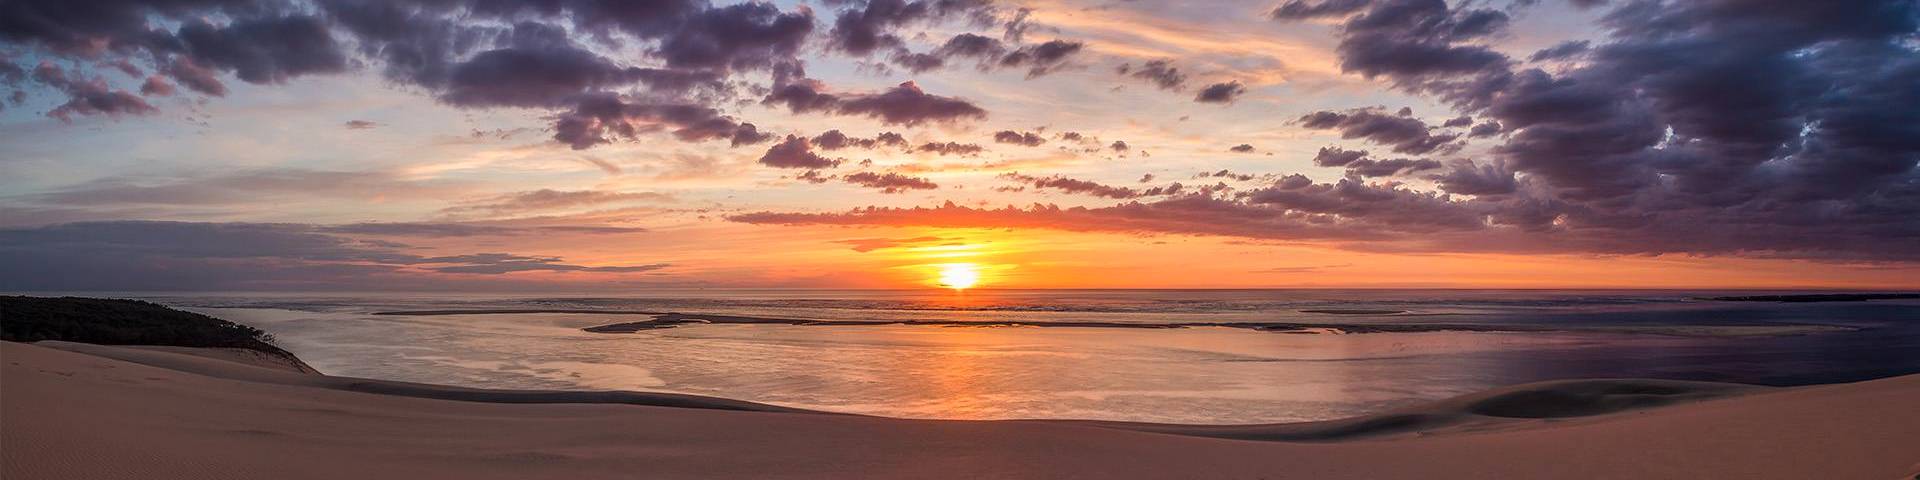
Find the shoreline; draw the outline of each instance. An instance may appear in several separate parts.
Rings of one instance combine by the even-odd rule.
[[[1901,440],[1920,430],[1920,413],[1904,407],[1920,397],[1920,375],[1820,386],[1781,388],[1712,383],[1621,379],[1556,381],[1512,386],[1365,417],[1309,423],[1250,425],[1182,425],[1060,420],[965,421],[904,419],[814,412],[719,398],[636,392],[501,391],[328,376],[210,349],[5,342],[5,458],[0,473],[9,478],[203,478],[229,476],[288,478],[598,478],[640,475],[662,478],[921,478],[1044,477],[1145,478],[1907,478],[1917,466]]]
[[[453,310],[379,311],[371,314],[381,316],[430,316],[542,314],[617,315],[652,316],[649,320],[606,324],[580,328],[586,332],[606,334],[626,334],[704,324],[818,326],[921,326],[990,328],[994,327],[1146,329],[1227,328],[1286,334],[1352,334],[1440,332],[1539,333],[1555,332],[1640,334],[1686,336],[1758,336],[1793,335],[1863,330],[1859,327],[1809,324],[1689,325],[1637,326],[1628,325],[1564,326],[1439,323],[1388,323],[1378,324],[1275,322],[1172,322],[1150,323],[1077,321],[1043,322],[936,319],[924,320],[825,320],[629,310],[555,309],[473,309]],[[1344,316],[1406,316],[1401,310],[1302,310],[1302,312]]]

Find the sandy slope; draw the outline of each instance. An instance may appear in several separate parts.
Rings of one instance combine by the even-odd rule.
[[[1376,417],[1313,424],[1209,427],[1081,422],[993,422],[907,420],[801,412],[745,402],[681,395],[490,391],[323,376],[245,356],[138,347],[3,343],[0,354],[0,479],[432,478],[1331,478],[1906,479],[1920,465],[1920,375],[1818,388],[1768,389],[1683,382],[1629,381],[1551,382],[1494,391]]]

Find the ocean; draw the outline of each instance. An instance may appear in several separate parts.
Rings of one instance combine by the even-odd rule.
[[[327,374],[490,388],[660,391],[716,396],[819,410],[913,418],[984,419],[1090,419],[1207,424],[1238,424],[1322,420],[1366,414],[1506,385],[1565,378],[1635,377],[1791,385],[1844,382],[1920,372],[1920,300],[1789,303],[1710,300],[1714,297],[1770,292],[1500,290],[703,290],[642,291],[623,295],[140,293],[109,296],[149,300],[266,329],[285,347]],[[650,320],[639,312],[681,312],[688,320],[620,333],[591,333],[582,328]]]

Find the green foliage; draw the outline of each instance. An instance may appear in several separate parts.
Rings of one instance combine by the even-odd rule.
[[[18,296],[0,296],[0,340],[23,342],[53,340],[112,345],[149,345],[242,348],[277,354],[288,353],[272,345],[272,336],[261,330],[200,314],[182,311],[145,301],[72,297],[53,298]]]

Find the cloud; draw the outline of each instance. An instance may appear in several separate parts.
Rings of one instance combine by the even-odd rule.
[[[1276,267],[1252,271],[1254,273],[1309,273],[1348,267],[1354,265],[1348,262],[1344,264],[1335,264],[1296,266]]]
[[[1024,67],[1028,69],[1026,77],[1030,79],[1040,77],[1064,67],[1069,59],[1084,48],[1084,43],[1056,39],[1036,45],[1020,47],[999,58],[998,64],[1004,67]]]
[[[1473,138],[1485,138],[1499,135],[1503,130],[1501,124],[1495,121],[1488,121],[1473,126],[1468,133],[1468,137]]]
[[[704,8],[673,25],[659,40],[659,45],[652,53],[664,59],[669,67],[683,69],[760,69],[792,58],[812,31],[815,23],[811,10],[804,8],[785,13],[771,3],[746,2],[720,7]],[[626,26],[623,31],[643,38],[656,31],[652,23],[663,21],[671,22],[673,17],[647,18],[638,24]],[[624,10],[651,11],[660,9],[650,5],[649,8],[619,9]]]
[[[1268,13],[1273,19],[1290,20],[1300,20],[1348,15],[1368,6],[1373,1],[1369,0],[1323,0],[1319,1],[1303,0],[1289,0]]]
[[[950,242],[957,239],[935,236],[922,236],[907,238],[864,238],[833,241],[837,243],[850,245],[852,250],[863,253],[884,249],[907,247],[937,243]]]
[[[1255,151],[1255,147],[1249,144],[1240,144],[1229,148],[1228,151],[1235,153],[1250,153]]]
[[[1438,93],[1460,102],[1485,102],[1491,92],[1507,80],[1506,70],[1512,62],[1504,55],[1486,46],[1471,43],[1503,32],[1510,20],[1504,12],[1488,9],[1452,10],[1443,0],[1380,0],[1376,1],[1328,0],[1313,2],[1291,0],[1272,12],[1273,19],[1284,21],[1298,21],[1312,18],[1347,16],[1339,28],[1339,42],[1336,48],[1342,70],[1371,78],[1385,78],[1399,88],[1418,93]]]
[[[1528,57],[1529,62],[1539,62],[1575,59],[1585,55],[1589,50],[1590,42],[1585,40],[1577,40],[1563,42],[1537,51]]]
[[[155,175],[129,175],[104,177],[35,194],[6,197],[8,201],[78,207],[151,206],[209,206],[250,205],[261,201],[298,198],[367,198],[398,195],[429,196],[454,192],[453,184],[446,182],[408,180],[386,172],[336,171],[293,169],[255,169],[200,176],[167,177]]]
[[[495,275],[521,271],[592,272],[611,274],[645,272],[666,268],[666,264],[591,266],[566,263],[561,258],[500,253],[442,256],[419,255],[417,248],[386,241],[359,239],[342,234],[353,227],[298,224],[117,221],[62,224],[0,230],[0,281],[0,288],[11,290],[213,290],[224,289],[360,289],[373,282],[391,287],[438,288],[473,286],[439,274],[448,273]]]
[[[1393,152],[1411,154],[1426,154],[1438,151],[1445,153],[1458,148],[1458,135],[1450,134],[1434,135],[1430,133],[1430,127],[1420,120],[1402,115],[1389,115],[1377,109],[1363,108],[1341,112],[1327,111],[1314,112],[1298,117],[1297,121],[1303,128],[1326,130],[1338,130],[1345,139],[1364,139],[1377,144],[1389,145]]]
[[[179,29],[177,37],[197,64],[232,72],[243,81],[255,84],[279,84],[301,75],[343,72],[349,62],[328,27],[318,16],[293,15],[281,17],[241,18],[223,26],[215,26],[197,19],[186,22]]]
[[[1369,152],[1358,150],[1347,150],[1336,147],[1322,147],[1316,154],[1313,160],[1315,165],[1325,167],[1344,167],[1348,176],[1369,177],[1380,177],[1414,173],[1420,171],[1442,168],[1441,162],[1427,159],[1394,159],[1378,160],[1367,157]]]
[[[1368,155],[1368,151],[1347,150],[1336,147],[1321,147],[1313,159],[1314,165],[1326,167],[1342,167],[1364,158]]]
[[[802,72],[789,72],[778,76],[773,90],[762,102],[771,105],[784,105],[793,113],[827,113],[874,118],[887,125],[916,126],[928,123],[951,123],[966,120],[984,119],[987,115],[985,110],[965,100],[926,93],[912,80],[882,92],[867,94],[840,94],[828,93],[820,82],[804,77]]]
[[[1132,188],[1111,186],[1089,181],[1056,176],[1042,177],[1015,173],[1000,174],[999,178],[1010,180],[1030,185],[1037,189],[1052,189],[1073,194],[1081,194],[1107,198],[1124,199],[1142,197],[1143,193]]]
[[[862,138],[850,137],[835,128],[812,138],[810,144],[823,150],[837,150],[845,148],[856,148],[871,149],[881,147],[895,147],[904,148],[909,145],[904,136],[893,132],[883,132],[871,138]]]
[[[763,70],[790,63],[814,28],[811,9],[784,11],[770,3],[750,2],[715,7],[702,1],[674,0],[627,8],[593,0],[561,0],[536,4],[471,0],[412,3],[357,0],[212,0],[183,3],[102,2],[80,10],[57,0],[21,0],[0,8],[6,18],[20,20],[0,25],[0,40],[26,48],[40,58],[73,60],[127,71],[143,58],[164,77],[147,79],[142,95],[171,95],[175,84],[204,95],[223,96],[228,90],[221,77],[227,74],[252,85],[278,85],[303,76],[341,73],[363,62],[398,84],[417,88],[457,108],[519,107],[554,110],[556,139],[579,150],[659,130],[685,141],[729,140],[734,146],[758,143],[771,137],[712,109],[735,94],[726,82],[735,72]],[[52,68],[35,79],[67,94],[69,101],[48,114],[63,119],[89,115],[143,115],[159,110],[132,93],[113,89],[89,75]],[[586,37],[606,51],[625,45],[639,46],[639,55],[623,55],[655,66],[626,65],[594,51],[575,37]],[[178,24],[172,32],[158,26]]]
[[[140,91],[142,95],[149,96],[170,96],[175,94],[176,90],[175,86],[160,76],[156,75],[147,77],[143,82]]]
[[[1430,176],[1429,179],[1436,182],[1444,190],[1451,193],[1466,195],[1501,195],[1513,193],[1519,188],[1512,170],[1506,168],[1504,162],[1495,162],[1483,165],[1464,160],[1449,163],[1450,170],[1446,173]]]
[[[317,232],[359,235],[438,238],[457,237],[510,236],[561,233],[596,234],[623,234],[645,232],[642,228],[599,225],[515,225],[496,222],[492,223],[458,222],[365,222],[357,223],[312,226]]]
[[[50,111],[46,115],[70,122],[73,116],[104,115],[117,117],[124,115],[143,115],[157,113],[157,109],[138,96],[123,90],[114,90],[101,78],[75,78],[66,71],[50,63],[43,63],[34,70],[32,78],[63,92],[70,98]]]
[[[519,230],[504,226],[467,223],[431,222],[367,222],[316,227],[318,231],[330,233],[386,236],[423,237],[451,237],[502,236],[518,234]]]
[[[1230,103],[1246,92],[1246,88],[1238,81],[1211,84],[1204,88],[1195,96],[1194,101],[1202,103]]]
[[[1033,132],[1021,132],[1010,130],[1003,130],[994,133],[994,139],[997,143],[1010,144],[1029,146],[1039,146],[1046,142],[1045,138]]]
[[[891,0],[846,1],[852,8],[840,10],[828,35],[828,42],[831,47],[858,56],[868,55],[878,50],[903,48],[905,41],[895,33],[897,29],[910,24],[932,22],[954,17],[966,16],[981,19],[991,20],[993,12],[991,1],[978,0],[931,0],[913,1]]]
[[[785,140],[774,145],[758,160],[761,164],[777,168],[827,169],[839,165],[842,159],[830,159],[813,152],[811,143],[808,138],[788,135]]]
[[[948,122],[966,119],[985,119],[986,111],[964,100],[927,94],[911,80],[879,94],[847,96],[839,102],[836,111],[842,114],[876,118],[886,124],[912,126],[930,122]]]
[[[564,259],[556,257],[530,256],[500,253],[480,253],[454,256],[421,258],[415,263],[424,265],[427,270],[442,273],[496,275],[518,272],[535,271],[576,272],[607,272],[626,273],[654,271],[672,266],[664,263],[627,266],[585,266],[562,263]]]
[[[937,189],[939,185],[925,178],[908,176],[892,173],[879,174],[872,172],[859,172],[844,176],[843,180],[849,183],[871,188],[880,189],[885,193],[900,193],[909,190],[924,190]]]
[[[489,216],[509,215],[629,202],[671,202],[675,200],[673,196],[654,192],[614,192],[593,190],[566,191],[547,189],[541,189],[494,196],[477,202],[442,209],[442,213],[458,215],[465,214],[479,214]]]
[[[517,44],[511,47],[484,51],[450,67],[439,100],[449,104],[466,107],[556,107],[591,92],[643,82],[655,91],[684,91],[697,87],[720,88],[720,76],[712,72],[617,66],[607,59],[572,44],[564,32],[526,33],[551,28],[532,24],[524,24],[514,29]],[[534,39],[523,37],[552,37]]]
[[[985,148],[975,144],[963,144],[955,142],[928,142],[917,147],[914,151],[935,153],[941,155],[974,155],[983,151]]]
[[[1441,168],[1442,164],[1438,161],[1427,159],[1387,159],[1383,160],[1367,159],[1360,159],[1346,164],[1346,172],[1350,175],[1364,177],[1381,177],[1408,174],[1421,171]]]
[[[380,124],[376,122],[365,120],[359,120],[350,120],[343,123],[344,127],[351,130],[360,130],[371,129],[379,126]]]
[[[772,135],[761,132],[752,124],[737,121],[712,108],[690,104],[660,104],[633,102],[614,94],[596,94],[577,98],[572,110],[559,115],[554,127],[554,139],[577,150],[587,149],[595,145],[611,143],[617,139],[637,139],[641,134],[657,131],[671,131],[674,137],[686,141],[728,140],[731,145],[737,146],[761,143],[771,139]]]
[[[1299,175],[1284,176],[1265,186],[1224,196],[1222,191],[1198,191],[1149,202],[1133,200],[1106,207],[1061,207],[1050,205],[988,209],[947,204],[932,208],[865,207],[839,213],[751,212],[727,217],[732,222],[775,225],[855,225],[969,228],[1021,228],[1128,233],[1225,236],[1267,240],[1324,241],[1352,250],[1394,252],[1446,252],[1748,255],[1845,261],[1920,261],[1920,247],[1911,242],[1885,243],[1885,225],[1864,224],[1825,229],[1822,236],[1791,235],[1800,226],[1759,224],[1702,226],[1696,218],[1650,218],[1631,223],[1596,215],[1543,195],[1539,185],[1505,176],[1511,173],[1500,169],[1459,170],[1471,163],[1462,162],[1440,182],[1480,196],[1471,198],[1414,190],[1397,183],[1367,183],[1351,178],[1319,184]],[[1078,187],[1090,192],[1102,186]],[[1023,176],[1022,181],[1043,179]]]
[[[961,33],[951,37],[939,47],[927,53],[915,53],[900,47],[890,58],[897,65],[917,73],[940,69],[956,59],[972,59],[980,71],[988,71],[1004,68],[1027,68],[1026,78],[1031,79],[1046,75],[1068,66],[1071,60],[1086,48],[1083,42],[1055,39],[1035,45],[1009,46],[1000,40],[972,33]]]
[[[1183,90],[1187,77],[1176,67],[1172,67],[1170,60],[1151,60],[1138,67],[1134,67],[1130,64],[1121,64],[1115,71],[1121,75],[1146,81],[1162,90],[1174,91]]]

